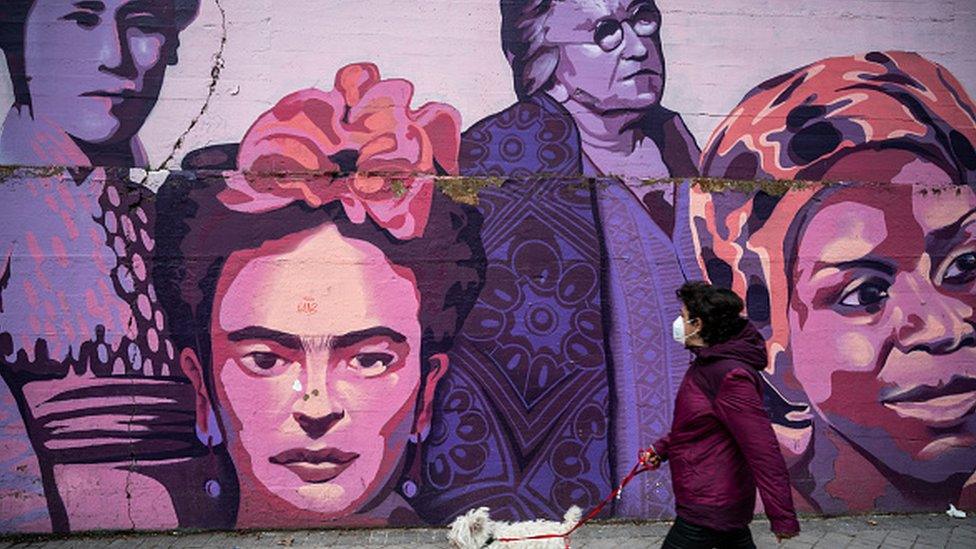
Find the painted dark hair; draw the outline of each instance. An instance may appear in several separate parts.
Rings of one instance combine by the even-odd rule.
[[[690,319],[701,319],[701,337],[709,346],[727,341],[742,331],[747,321],[741,316],[744,309],[744,301],[732,291],[699,281],[693,281],[686,283],[675,292],[677,296],[688,311]]]
[[[257,248],[266,242],[325,224],[334,224],[343,236],[371,243],[381,249],[392,263],[410,269],[416,277],[420,299],[420,322],[422,333],[422,370],[428,370],[427,357],[450,350],[456,334],[474,305],[485,282],[486,259],[480,236],[482,217],[476,209],[456,203],[439,191],[435,191],[427,227],[422,237],[404,241],[395,238],[367,217],[364,223],[351,223],[338,201],[315,209],[297,202],[283,208],[260,214],[233,212],[218,201],[216,194],[225,187],[219,176],[207,179],[181,173],[173,176],[162,186],[157,196],[156,248],[153,275],[155,287],[170,324],[173,338],[179,347],[194,349],[208,373],[211,365],[210,325],[217,281],[227,259],[234,251]]]
[[[542,24],[544,18],[550,10],[554,0],[501,0],[500,5],[502,18],[501,37],[503,52],[512,68],[515,91],[519,99],[523,100],[550,86],[559,59],[557,49],[545,42],[545,31]]]
[[[0,49],[3,50],[14,91],[15,105],[31,105],[25,63],[25,32],[28,15],[37,0],[4,0],[0,7]],[[195,18],[199,10],[200,0],[171,0],[174,4],[174,19],[173,40],[178,40],[177,34],[185,29]],[[172,48],[174,54],[169,63],[175,64],[175,53],[178,42]]]
[[[5,0],[3,7],[0,7],[0,47],[3,51],[5,56],[15,97],[15,103],[21,105],[30,104],[25,68],[24,43],[24,36],[27,16],[35,0]]]

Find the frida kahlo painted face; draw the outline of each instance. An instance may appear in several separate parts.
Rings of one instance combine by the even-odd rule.
[[[390,263],[381,250],[370,243],[342,236],[334,225],[327,224],[230,255],[218,279],[211,325],[214,406],[241,484],[242,506],[263,506],[332,518],[350,515],[387,496],[400,471],[408,440],[428,427],[433,390],[447,365],[443,354],[430,358],[430,369],[421,367],[420,297],[412,271]]]

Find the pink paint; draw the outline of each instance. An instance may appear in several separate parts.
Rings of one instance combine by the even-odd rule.
[[[51,244],[53,255],[59,266],[63,268],[67,268],[69,264],[67,250],[63,242],[59,236],[55,235],[51,237]]]
[[[75,221],[72,216],[72,212],[68,210],[62,209],[59,213],[63,221],[64,227],[67,232],[69,239],[73,240],[77,239],[80,234],[80,232]]]
[[[147,274],[147,269],[145,264],[140,254],[136,253],[132,253],[130,258],[132,262],[133,271],[136,277],[140,281],[145,281]]]
[[[37,292],[34,287],[33,283],[28,279],[23,279],[23,285],[24,291],[28,301],[28,303],[32,309],[36,309],[39,305],[39,301]]]
[[[139,311],[145,319],[150,320],[152,317],[152,308],[148,298],[145,294],[140,294],[137,298],[137,306]]]
[[[120,223],[124,234],[128,241],[133,243],[137,241],[137,235],[134,228],[133,223],[130,217],[126,215],[120,215]]]
[[[37,238],[33,231],[27,231],[24,236],[27,244],[29,254],[34,260],[36,265],[39,266],[43,263],[46,254],[41,248]]]
[[[157,352],[159,348],[159,339],[158,332],[153,328],[149,328],[146,333],[146,338],[150,351]]]
[[[229,447],[244,491],[238,525],[296,524],[303,520],[326,520],[356,513],[367,501],[392,497],[386,490],[400,462],[415,420],[418,391],[421,383],[419,305],[415,281],[389,264],[383,253],[373,245],[341,236],[333,226],[326,225],[232,255],[219,278],[212,327],[214,381],[224,426],[231,428]],[[288,334],[302,342],[298,349],[259,335],[243,339],[230,335],[256,326]],[[336,349],[326,342],[365,330],[373,330],[377,334]],[[330,315],[310,315],[294,307],[311,295]],[[309,464],[305,452],[329,452],[331,457],[322,465]],[[427,383],[434,386],[443,370],[429,372]],[[329,269],[309,268],[320,263],[329,257]],[[389,333],[402,334],[403,340],[389,337]],[[304,389],[295,391],[296,379]]]

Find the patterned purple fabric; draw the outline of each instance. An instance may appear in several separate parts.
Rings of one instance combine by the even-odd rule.
[[[560,517],[571,504],[591,508],[608,493],[613,483],[609,455],[611,405],[600,271],[603,255],[592,187],[580,179],[579,138],[572,121],[549,101],[534,98],[476,124],[462,136],[461,171],[465,175],[510,177],[502,186],[482,189],[479,206],[484,216],[483,238],[489,263],[486,288],[456,342],[451,367],[442,384],[439,413],[425,451],[424,489],[417,506],[430,518],[450,517],[485,504],[497,518]]]
[[[614,415],[612,441],[618,478],[630,470],[638,453],[667,431],[672,418],[674,398],[690,358],[688,351],[671,337],[671,323],[682,311],[673,291],[690,278],[698,278],[698,269],[689,232],[688,216],[689,182],[678,186],[675,195],[675,235],[673,239],[662,230],[628,188],[616,180],[602,181],[597,188],[597,198],[608,261],[604,270],[612,312],[608,334],[612,351]],[[673,496],[667,471],[642,474],[623,493],[616,507],[616,516],[648,518],[667,518],[673,516]]]

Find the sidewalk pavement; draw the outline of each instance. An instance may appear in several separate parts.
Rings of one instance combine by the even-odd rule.
[[[377,547],[447,548],[446,529],[423,529],[330,530],[175,533],[139,534],[128,533],[54,538],[25,537],[17,538],[0,538],[0,549],[9,547],[55,549],[82,547],[194,549],[198,548],[243,549],[268,548],[332,548],[353,549]],[[888,549],[929,548],[976,549],[976,518],[954,519],[943,515],[868,516],[801,520],[801,535],[780,545],[769,532],[769,524],[764,520],[755,521],[752,528],[758,548],[804,549],[809,548],[843,549],[882,548]],[[613,522],[588,525],[572,536],[572,547],[576,549],[617,549],[659,547],[670,525],[666,522]]]

